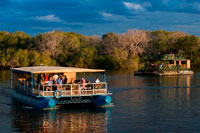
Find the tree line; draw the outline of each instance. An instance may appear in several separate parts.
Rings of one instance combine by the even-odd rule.
[[[121,34],[111,33],[104,34],[102,37],[94,35],[90,36],[86,36],[73,32],[54,31],[41,34],[41,33],[33,37],[23,32],[19,31],[12,33],[4,31],[0,31],[0,68],[10,68],[22,66],[51,65],[70,66],[76,67],[95,68],[112,69],[133,70],[137,70],[139,61],[145,58],[154,56],[158,54],[165,53],[174,53],[185,57],[191,59],[193,67],[198,67],[200,60],[200,43],[199,38],[194,35],[190,35],[182,32],[170,32],[161,30],[155,31],[133,30],[127,30],[129,31]]]

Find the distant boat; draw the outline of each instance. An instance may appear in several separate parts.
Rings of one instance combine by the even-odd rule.
[[[95,69],[78,68],[72,67],[68,67],[46,66],[36,66],[32,67],[11,68],[11,78],[12,98],[16,100],[31,106],[42,109],[45,108],[54,108],[58,105],[67,104],[76,104],[80,103],[83,104],[88,103],[93,104],[96,106],[109,106],[111,103],[111,97],[112,93],[109,93],[107,89],[107,84],[105,74],[105,70]],[[90,72],[97,73],[104,73],[104,82],[93,83],[88,81],[82,83],[77,78],[77,73],[83,73],[85,76],[85,73],[92,73]],[[66,82],[61,84],[57,84],[54,79],[54,82],[50,81],[54,78],[58,77],[60,75],[62,75],[67,78]],[[51,79],[48,78],[51,77]],[[58,78],[57,79],[62,80]]]
[[[139,70],[134,72],[135,75],[169,75],[181,75],[194,74],[194,73],[190,68],[190,60],[182,57],[177,57],[173,54],[166,54],[162,56],[161,57],[145,59],[144,61],[143,68]]]

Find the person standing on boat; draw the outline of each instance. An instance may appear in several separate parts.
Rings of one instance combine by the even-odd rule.
[[[53,77],[54,80],[57,80],[58,79],[58,75],[56,74],[54,74]]]
[[[45,81],[44,74],[41,74],[40,83],[42,85],[44,85]]]
[[[49,90],[51,90],[52,91],[53,79],[52,77],[49,77],[49,80],[47,82],[48,88],[47,86],[46,91]]]
[[[26,80],[26,85],[29,87],[31,87],[32,83],[32,79],[31,75],[28,75],[28,78]]]
[[[65,74],[63,77],[63,84],[67,84],[67,76]]]
[[[44,79],[45,77],[45,82],[49,81],[48,80],[48,75],[46,73],[43,75],[45,75]]]
[[[56,80],[53,79],[53,86],[52,87],[53,91],[56,91],[57,89],[57,84]]]
[[[86,88],[85,87],[85,80],[83,76],[82,78],[82,89]]]
[[[62,83],[63,81],[61,76],[59,76],[56,80],[56,81],[58,85],[58,90],[62,90]]]
[[[37,86],[39,90],[40,88],[41,77],[40,74],[38,74],[37,79]]]

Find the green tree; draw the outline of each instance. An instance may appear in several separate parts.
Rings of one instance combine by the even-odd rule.
[[[35,66],[40,65],[40,53],[34,50],[35,51],[29,51],[28,54],[29,65],[31,66]]]
[[[46,66],[51,66],[56,65],[56,61],[49,56],[51,55],[49,51],[45,51],[41,53],[40,58],[40,63]]]
[[[168,42],[167,44],[168,40],[168,38],[169,32],[160,30],[158,31],[152,31],[150,34],[150,39],[151,37],[150,43],[151,47],[150,48],[149,46],[150,50],[149,49],[150,53],[155,54],[162,53],[160,52],[167,53],[169,52]]]
[[[13,61],[14,63],[15,61],[16,66],[20,66],[25,67],[29,65],[28,58],[28,52],[29,51],[20,49],[14,54]]]

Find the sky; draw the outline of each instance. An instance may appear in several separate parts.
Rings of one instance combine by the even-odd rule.
[[[55,30],[69,32],[75,32],[86,35],[102,35],[110,32],[121,33],[126,32],[130,29],[149,30],[157,30],[176,31],[180,31],[195,35],[200,36],[200,0],[0,0],[0,31],[4,30],[9,32],[22,31],[30,35],[34,36],[38,34],[38,33],[42,33]]]

